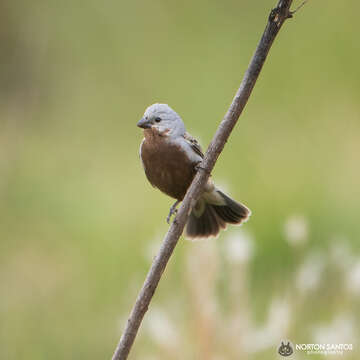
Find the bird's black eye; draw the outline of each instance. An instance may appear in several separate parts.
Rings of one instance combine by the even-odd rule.
[[[160,117],[156,117],[155,120],[155,122],[159,123],[160,121],[161,123],[161,118]]]

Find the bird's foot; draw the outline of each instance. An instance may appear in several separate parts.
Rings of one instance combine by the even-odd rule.
[[[177,206],[180,202],[178,199],[171,207],[168,215],[166,219],[167,223],[170,224],[170,220],[172,216],[172,215],[176,215],[177,211],[176,206],[177,208]]]
[[[195,165],[195,169],[196,171],[200,171],[201,170],[205,172],[210,176],[211,176],[211,172],[206,169],[206,168],[202,166],[202,162],[200,162]]]

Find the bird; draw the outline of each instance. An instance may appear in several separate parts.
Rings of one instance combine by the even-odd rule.
[[[182,118],[167,104],[156,103],[147,107],[142,118],[138,121],[137,126],[143,129],[144,137],[140,146],[140,157],[148,181],[162,192],[177,200],[171,207],[167,220],[168,224],[172,216],[177,212],[176,207],[183,199],[196,173],[200,169],[204,154],[197,140],[187,132]],[[194,240],[217,236],[221,230],[226,228],[228,224],[235,224],[239,225],[247,221],[251,213],[250,209],[243,204],[234,200],[217,188],[210,176],[201,195],[194,206],[187,220],[185,234],[188,239]]]

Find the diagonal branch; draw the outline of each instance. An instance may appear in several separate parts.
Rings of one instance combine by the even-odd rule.
[[[182,233],[188,217],[189,213],[199,197],[218,158],[222,150],[246,104],[265,61],[268,53],[275,38],[286,19],[291,17],[290,7],[293,0],[279,0],[277,7],[271,11],[265,30],[253,56],[239,88],[225,116],[219,126],[210,145],[207,150],[201,167],[188,190],[181,206],[175,219],[171,225],[164,239],[160,249],[151,266],[141,290],[137,298],[126,325],[125,330],[113,355],[112,360],[125,360],[127,358],[140,326],[163,272]]]

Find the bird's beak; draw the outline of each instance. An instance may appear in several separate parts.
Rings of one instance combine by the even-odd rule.
[[[145,129],[151,128],[151,122],[147,119],[143,117],[137,124],[138,127]]]

